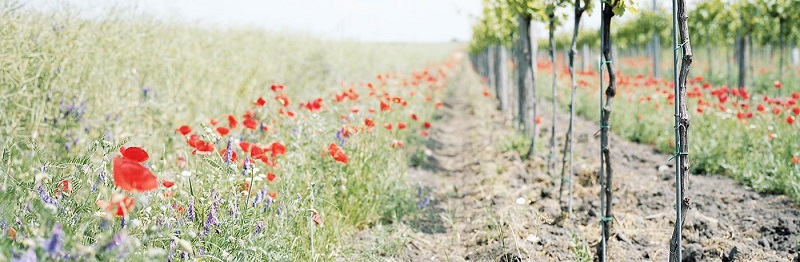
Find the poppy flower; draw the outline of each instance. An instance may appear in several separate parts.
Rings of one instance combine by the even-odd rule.
[[[150,170],[145,167],[140,163],[125,157],[116,156],[113,161],[114,184],[121,189],[131,192],[144,192],[158,188],[158,183],[157,178],[152,174]]]
[[[270,192],[267,194],[270,198],[275,199],[277,198],[277,193],[275,192]]]
[[[380,110],[382,111],[386,111],[391,110],[391,106],[383,101],[380,101]]]
[[[491,95],[489,91],[488,90],[484,90],[483,93],[484,97],[491,97]]]
[[[243,152],[247,153],[249,152],[252,145],[251,143],[245,141],[241,141],[239,144],[240,147]]]
[[[10,227],[8,231],[8,235],[11,240],[15,240],[17,237],[17,233],[16,229],[15,229],[12,227]]]
[[[69,181],[69,180],[66,180],[66,179],[59,182],[59,188],[56,189],[55,192],[58,195],[63,192],[64,193],[72,193],[72,187]]]
[[[793,116],[789,115],[786,119],[786,122],[790,125],[792,125],[794,123],[795,119]]]
[[[272,157],[274,157],[282,155],[286,153],[286,149],[285,146],[280,143],[276,142],[275,142],[270,145],[270,149]]]
[[[420,135],[424,137],[428,137],[429,135],[430,134],[426,131],[422,131],[421,130]]]
[[[264,150],[261,148],[255,145],[253,145],[252,144],[250,153],[251,157],[256,158],[261,158],[264,154]]]
[[[219,122],[219,120],[211,118],[210,120],[209,118],[209,122],[212,126],[216,126]]]
[[[775,81],[774,84],[775,88],[780,89],[782,88],[782,83],[779,81]]]
[[[702,107],[698,107],[696,110],[699,114],[703,114],[704,113],[704,109]]]
[[[359,112],[359,108],[354,106],[350,108],[350,111],[353,113],[357,113]]]
[[[129,147],[127,148],[123,146],[124,147],[120,147],[120,153],[126,158],[133,161],[141,163],[147,160],[149,157],[148,153],[143,149],[139,147]]]
[[[406,124],[402,122],[398,122],[397,124],[397,128],[400,130],[402,130],[406,128]]]
[[[163,179],[162,181],[162,185],[166,188],[172,188],[170,187],[174,186],[175,182],[173,180],[167,179]]]
[[[757,106],[757,110],[760,112],[764,112],[765,111],[765,107],[761,104],[758,104]]]
[[[268,173],[267,175],[267,179],[269,182],[273,182],[277,176],[273,173]]]
[[[386,123],[384,126],[386,129],[391,131],[392,129],[392,124],[390,123]]]
[[[196,141],[195,151],[194,149],[193,154],[199,154],[204,155],[211,154],[214,150],[214,144],[210,143],[201,140],[197,142]]]
[[[237,122],[237,121],[233,115],[228,115],[228,120],[230,128],[236,128],[238,123]]]
[[[184,125],[180,127],[176,130],[182,135],[188,135],[193,130],[188,126]]]
[[[235,151],[231,151],[231,157],[230,161],[235,163],[238,158],[237,154]],[[219,150],[220,157],[221,156],[224,158],[226,158],[226,155],[228,151],[227,147],[226,149]]]
[[[438,101],[435,103],[435,107],[438,108],[440,108],[444,106],[443,102],[442,101]]]
[[[323,100],[322,98],[318,98],[306,104],[305,105],[306,109],[307,109],[312,112],[316,112],[321,111],[321,104]]]
[[[412,113],[411,116],[411,118],[415,121],[419,120],[418,119],[417,115]]]
[[[348,158],[346,154],[334,143],[331,143],[329,146],[328,151],[331,156],[336,161],[346,164],[348,163]]]
[[[537,125],[542,123],[542,118],[539,116],[537,116],[535,120],[535,124]]]
[[[424,122],[423,126],[425,126],[423,127],[427,129],[431,128],[431,124],[428,122]]]
[[[290,101],[289,98],[282,94],[278,94],[275,99],[283,106],[286,107],[290,105]]]
[[[794,107],[792,110],[795,115],[800,115],[800,107]]]
[[[258,125],[257,121],[251,118],[246,118],[242,123],[245,128],[253,130],[256,130]]]
[[[275,92],[282,90],[285,88],[283,85],[275,83],[273,83],[271,87],[271,90]]]
[[[799,160],[797,156],[793,156],[791,161],[792,161],[793,164],[798,164],[799,161],[800,163],[800,158]]]
[[[231,131],[228,128],[224,127],[217,127],[216,130],[221,136],[225,136]]]
[[[375,125],[373,120],[369,118],[365,118],[364,122],[365,126],[370,127],[374,127],[374,125]]]
[[[781,113],[781,112],[780,108],[776,107],[774,107],[773,110],[772,110],[775,115],[777,115]]]
[[[115,216],[122,217],[133,211],[134,207],[134,198],[128,196],[117,194],[112,197],[108,202],[99,199],[96,203],[98,207],[109,212],[114,212]]]
[[[313,213],[312,214],[311,218],[314,223],[318,226],[322,226],[322,220],[321,216],[316,210],[312,209],[309,210]]]
[[[261,107],[265,106],[266,102],[263,97],[259,97],[254,104],[257,106]]]
[[[396,148],[402,148],[403,146],[403,142],[399,140],[396,140],[396,139],[391,142],[391,147]]]

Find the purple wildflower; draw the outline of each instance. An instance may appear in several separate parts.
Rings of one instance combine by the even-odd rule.
[[[28,251],[18,258],[12,258],[11,262],[37,262],[38,260],[37,256],[33,248],[29,249],[28,250]]]
[[[53,228],[51,238],[47,239],[43,244],[44,249],[50,256],[55,257],[60,256],[63,251],[62,242],[63,244],[64,233],[60,225],[61,224],[56,224]]]
[[[424,199],[417,203],[417,207],[421,209],[425,208],[428,204],[429,205],[431,198],[430,200],[430,196],[426,196],[425,199]]]
[[[264,225],[263,221],[258,221],[254,233],[256,235],[260,234],[260,233],[262,230]]]
[[[245,177],[247,177],[247,172],[250,170],[251,166],[250,160],[249,157],[245,157],[242,171],[242,175]]]
[[[119,246],[125,242],[126,238],[127,237],[125,233],[121,232],[116,234],[115,234],[110,241],[103,246],[102,250],[108,250],[113,249]]]
[[[230,139],[228,139],[227,144],[225,158],[225,163],[228,167],[229,166],[232,164],[233,153],[232,140]]]
[[[187,217],[190,221],[194,221],[195,217],[195,214],[194,199],[192,198],[189,199],[188,208]]]
[[[212,200],[211,206],[209,210],[209,213],[204,225],[204,234],[207,235],[211,227],[215,225],[217,222],[217,217],[218,195],[215,191],[211,196]]]
[[[340,130],[339,129],[336,133],[336,138],[339,142],[339,146],[342,147],[344,147],[345,141],[344,137],[342,136],[343,134],[344,133]]]
[[[50,196],[49,193],[47,193],[42,185],[39,185],[37,189],[37,192],[42,200],[45,204],[53,205],[53,206],[57,207],[58,205],[55,199]]]

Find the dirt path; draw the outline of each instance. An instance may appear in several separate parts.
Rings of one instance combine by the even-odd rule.
[[[599,128],[598,124],[581,119],[576,119],[574,216],[566,221],[556,221],[560,213],[558,198],[559,179],[544,173],[544,151],[538,153],[535,161],[521,161],[513,130],[495,108],[493,101],[482,96],[477,76],[465,66],[431,134],[430,154],[427,166],[411,170],[408,178],[421,186],[421,199],[421,215],[393,227],[398,228],[391,237],[400,237],[403,241],[398,253],[383,259],[415,261],[574,261],[589,258],[599,239],[599,185],[597,181],[599,142],[593,135]],[[683,245],[685,261],[719,261],[735,246],[739,252],[738,261],[799,261],[800,207],[784,196],[758,194],[725,177],[692,175],[688,190],[693,204],[687,219]],[[672,231],[674,193],[672,164],[666,160],[671,156],[657,153],[649,146],[637,144],[612,136],[612,158],[615,170],[613,234],[609,244],[610,261],[665,261],[668,256],[668,240]],[[540,144],[549,138],[548,128],[551,124],[545,121],[541,124]],[[566,130],[569,115],[559,112],[557,120],[561,130]],[[358,235],[361,240],[374,241],[377,237],[368,230]],[[558,140],[563,144],[564,134],[557,134]]]

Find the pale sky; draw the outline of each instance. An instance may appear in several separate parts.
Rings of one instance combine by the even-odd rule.
[[[102,17],[105,12],[115,6],[169,20],[175,20],[209,26],[230,27],[255,26],[273,31],[284,31],[306,33],[329,39],[345,39],[374,42],[445,42],[453,40],[468,41],[471,36],[472,24],[476,21],[475,16],[481,14],[483,0],[128,0],[30,0],[29,5],[37,9],[49,8],[66,4],[78,9],[87,17]],[[582,20],[582,28],[599,28],[599,4],[596,4],[592,15]],[[641,9],[652,9],[652,0],[638,0]],[[671,0],[657,0],[658,4],[667,10],[671,10]],[[533,25],[543,31],[535,37],[547,37],[544,24]],[[572,24],[570,19],[558,31],[571,30]],[[560,12],[571,13],[572,8],[564,8]]]
[[[291,0],[136,0],[132,1],[110,0],[71,0],[66,2],[87,14],[96,15],[113,6],[133,6],[136,10],[158,17],[223,27],[254,26],[274,31],[288,31],[314,34],[326,38],[386,42],[443,42],[453,40],[468,41],[470,37],[474,16],[481,13],[482,0]],[[59,1],[55,0],[32,0],[33,5],[42,6]]]

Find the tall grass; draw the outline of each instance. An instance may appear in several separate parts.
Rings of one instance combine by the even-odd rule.
[[[405,87],[402,82],[412,70],[423,69],[447,58],[458,46],[451,44],[371,44],[342,41],[327,41],[308,36],[272,33],[254,29],[212,29],[115,14],[96,20],[80,19],[70,10],[48,13],[26,11],[6,2],[0,8],[0,181],[0,261],[34,251],[38,257],[86,259],[160,260],[187,257],[214,260],[296,261],[331,260],[341,255],[343,242],[353,230],[374,224],[394,222],[413,209],[413,195],[404,181],[408,153],[425,139],[417,135],[422,127],[408,116],[415,112],[423,121],[430,119],[444,79],[441,75],[436,83]],[[95,203],[120,193],[111,180],[111,161],[122,145],[144,147],[151,155],[146,164],[158,177],[176,180],[175,188],[131,195],[137,199],[134,212],[121,219],[99,209]],[[282,142],[288,153],[277,160],[279,168],[258,165],[259,171],[242,178],[240,169],[226,167],[220,155],[195,156],[175,129],[184,123],[222,150],[229,139],[263,143]],[[251,109],[272,128],[266,132],[233,131],[228,137],[219,137],[207,123],[209,118],[224,119],[228,113],[237,117]],[[343,147],[351,159],[347,165],[332,161],[323,150],[336,139],[336,131],[344,125],[357,126],[366,118],[375,119],[376,127],[348,137]],[[395,106],[391,112],[367,113],[368,107],[379,107],[360,82],[376,81],[374,75],[391,73],[393,78],[375,89],[379,96],[384,92],[408,99],[408,107]],[[278,115],[270,84],[283,83],[298,117],[288,118]],[[361,101],[335,104],[330,97],[353,84],[360,93]],[[323,112],[315,113],[296,108],[299,103],[319,97],[326,99]],[[277,199],[254,206],[254,195],[261,190],[278,193]],[[409,123],[408,131],[386,131],[381,125],[401,121]],[[259,173],[276,172],[280,178],[274,182],[253,180]],[[55,194],[64,179],[71,181],[73,193]],[[396,150],[389,146],[393,139],[404,140],[408,150]],[[311,208],[322,214],[323,224],[318,227],[311,219]],[[253,102],[262,95],[270,102],[266,108],[254,108]],[[249,196],[238,191],[244,181],[254,182]],[[218,212],[210,230],[205,231],[212,208]],[[51,247],[58,234],[56,227],[65,231],[56,250]],[[182,170],[177,163],[184,156],[188,167]],[[362,108],[360,113],[347,112],[352,105]],[[54,198],[57,204],[47,204],[48,197]],[[186,213],[193,206],[194,218]],[[419,93],[411,97],[406,89]]]

